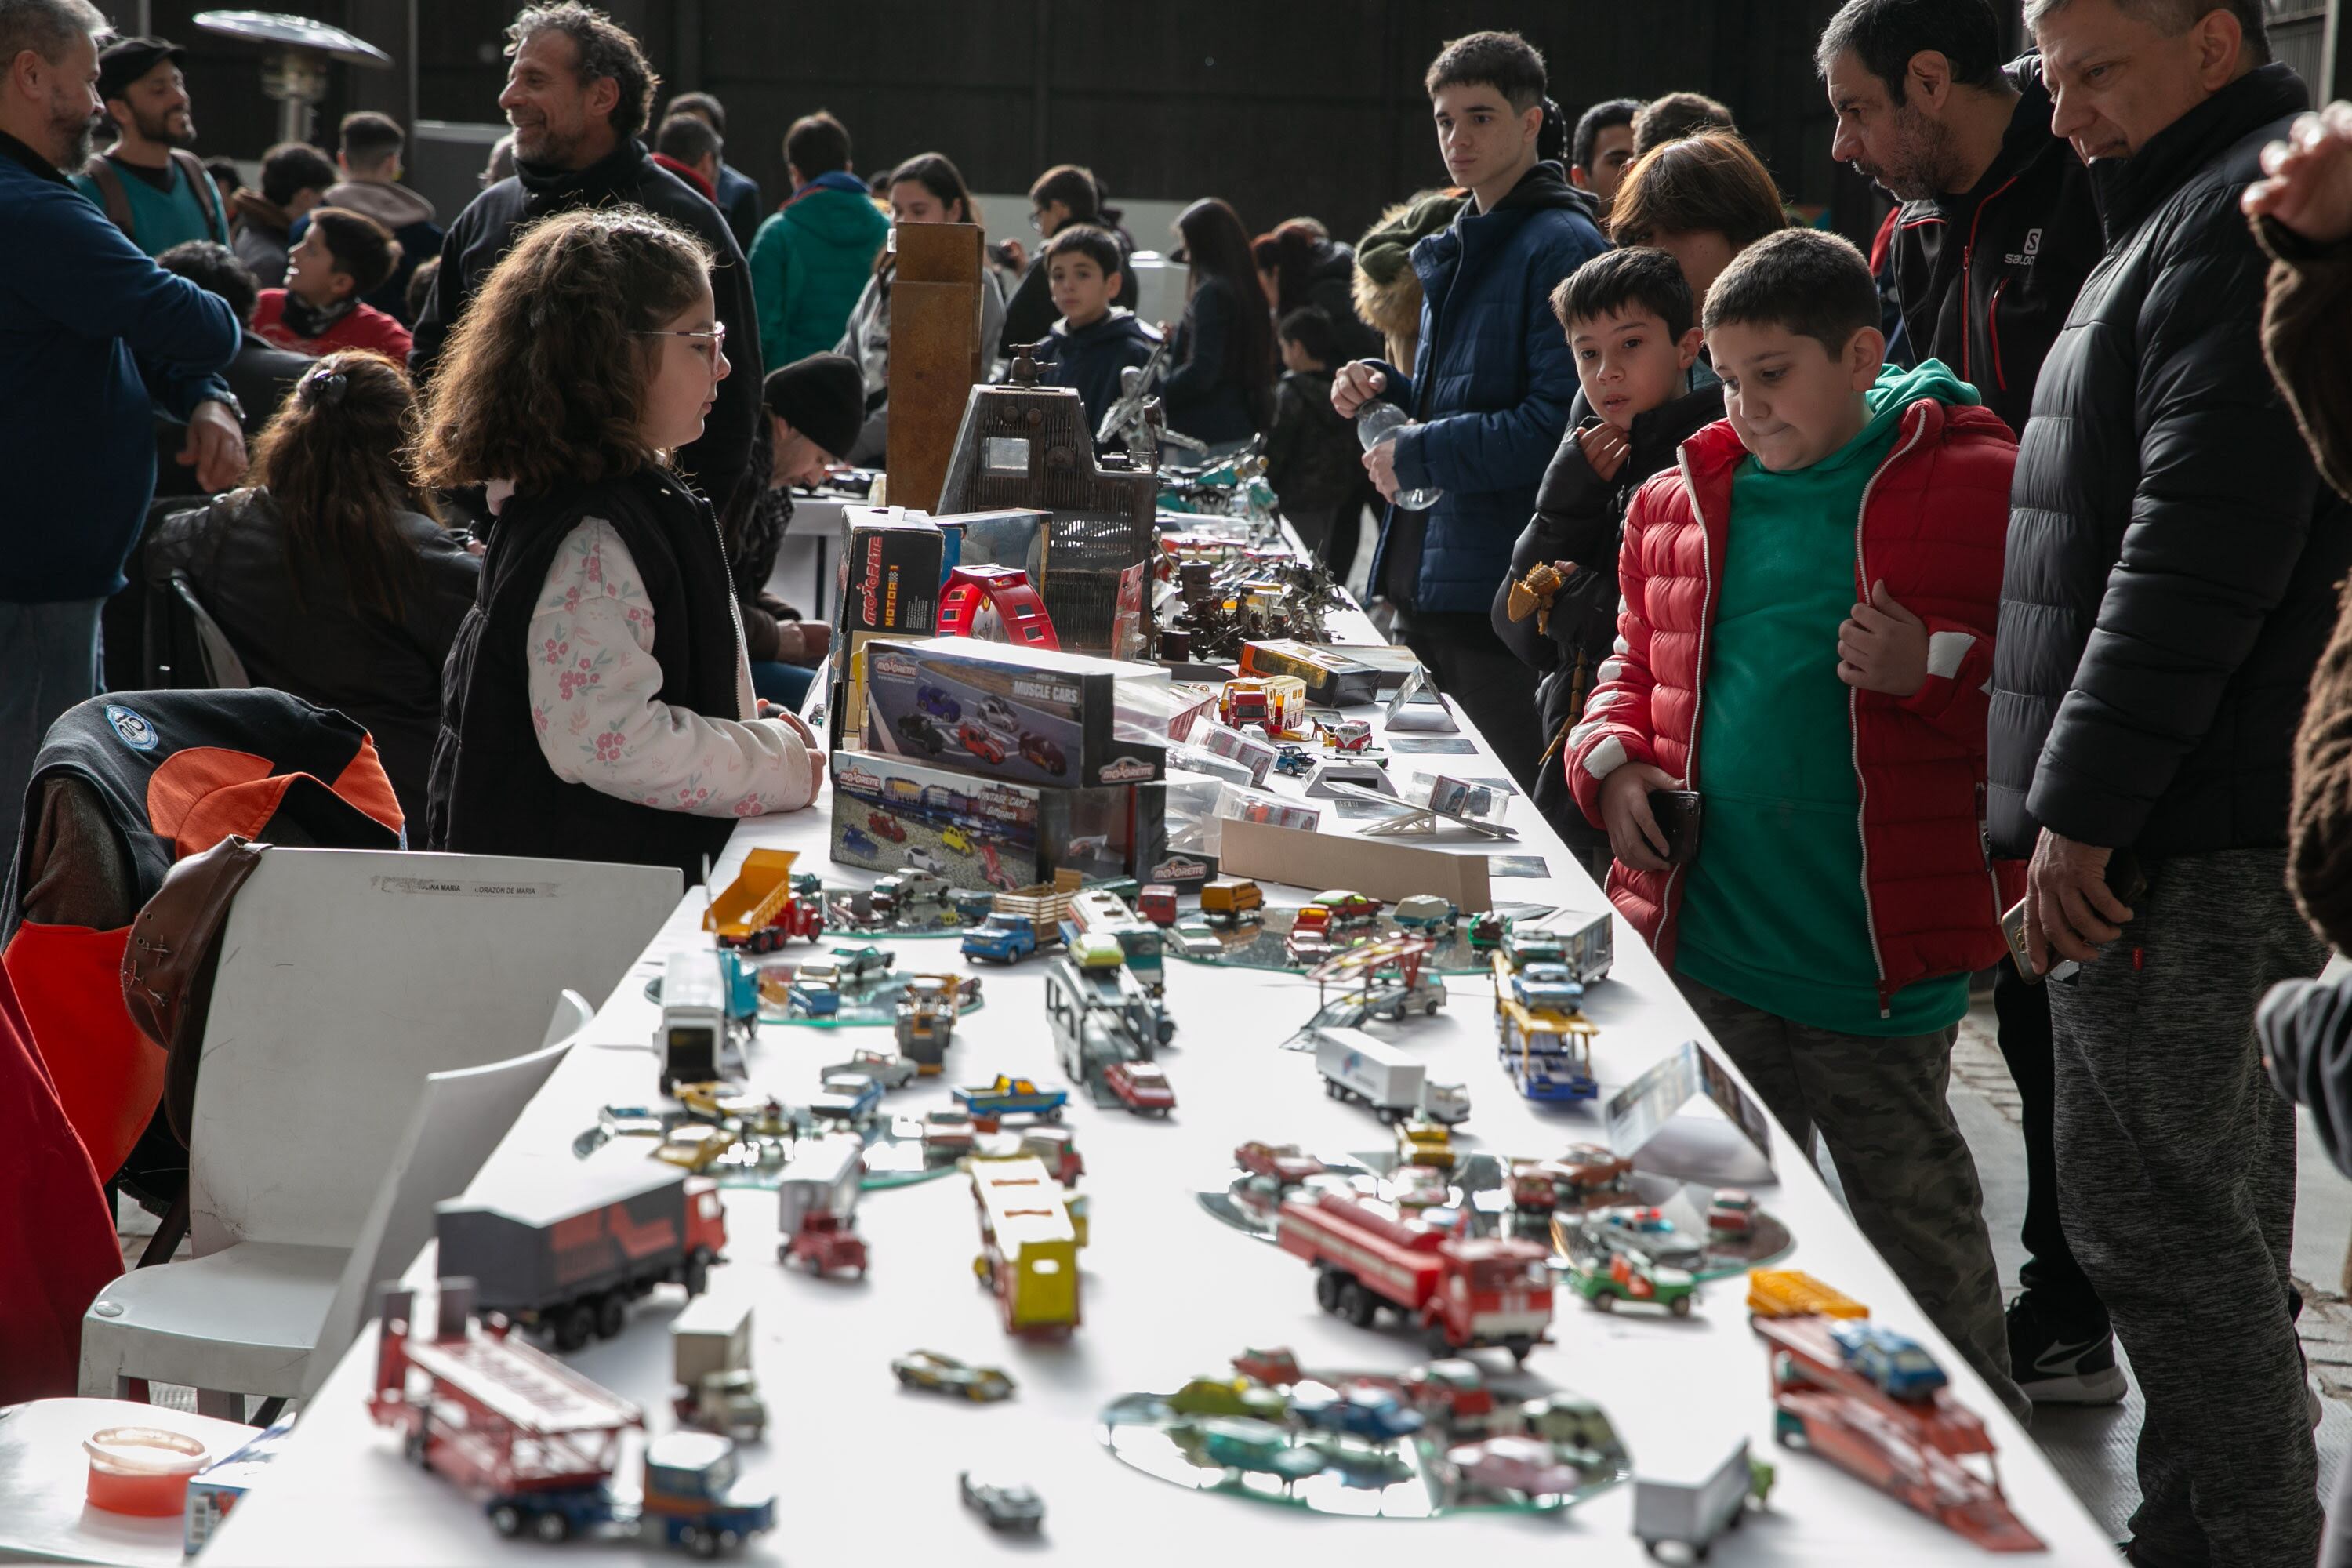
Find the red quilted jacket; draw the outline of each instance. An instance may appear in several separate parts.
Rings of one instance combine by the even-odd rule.
[[[1895,598],[1926,622],[1930,635],[1927,680],[1910,699],[1853,689],[1849,698],[1866,901],[1878,969],[1881,1004],[1919,978],[1990,967],[2005,951],[1998,927],[2001,888],[1989,868],[1982,831],[1988,700],[2016,443],[2007,426],[1988,410],[1921,398],[1902,414],[1894,447],[1866,489],[1856,535],[1855,597],[1882,579]],[[1565,751],[1569,783],[1587,817],[1601,825],[1601,784],[1627,763],[1652,763],[1705,796],[1706,781],[1693,774],[1717,574],[1730,523],[1733,472],[1747,453],[1727,420],[1702,429],[1681,447],[1677,468],[1649,479],[1629,508],[1622,552],[1619,639]],[[1679,872],[1637,871],[1619,862],[1610,871],[1608,895],[1667,963],[1673,961]]]

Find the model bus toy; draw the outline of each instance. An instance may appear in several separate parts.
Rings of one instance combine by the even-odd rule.
[[[625,1432],[645,1427],[641,1410],[508,1332],[501,1323],[477,1323],[467,1280],[444,1279],[430,1338],[415,1321],[415,1291],[397,1287],[385,1292],[369,1412],[377,1425],[399,1428],[410,1459],[483,1498],[485,1512],[499,1533],[557,1543],[580,1533],[656,1535],[664,1544],[708,1557],[729,1552],[774,1525],[774,1497],[738,1479],[734,1445],[727,1436],[688,1431],[665,1434],[645,1448],[640,1500],[616,1499],[612,1487]]]
[[[1066,1333],[1080,1324],[1080,1292],[1076,1254],[1081,1242],[1070,1205],[1074,1202],[1038,1159],[972,1159],[971,1179],[981,1227],[982,1251],[974,1260],[974,1273],[995,1295],[1005,1331]]]

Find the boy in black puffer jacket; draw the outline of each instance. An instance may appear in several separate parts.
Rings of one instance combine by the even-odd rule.
[[[1055,233],[1036,265],[1047,272],[1050,292],[1061,317],[1032,353],[1044,369],[1044,384],[1071,387],[1079,392],[1088,429],[1095,429],[1121,395],[1121,371],[1148,363],[1160,336],[1125,309],[1111,304],[1122,285],[1121,255],[1115,238],[1106,231],[1087,225],[1071,225]]]
[[[1546,747],[1533,797],[1547,819],[1597,875],[1604,875],[1611,853],[1605,836],[1590,826],[1570,793],[1560,758],[1563,743],[1614,644],[1619,597],[1617,565],[1625,506],[1643,482],[1673,465],[1683,440],[1722,417],[1722,390],[1715,382],[1693,391],[1690,373],[1703,342],[1690,290],[1677,262],[1663,249],[1634,247],[1605,253],[1582,265],[1551,297],[1578,370],[1580,389],[1570,426],[1538,489],[1537,510],[1515,545],[1509,574],[1497,590],[1490,616],[1496,632],[1524,663],[1545,674],[1537,696]]]

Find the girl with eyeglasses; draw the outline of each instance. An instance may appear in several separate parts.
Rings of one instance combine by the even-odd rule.
[[[710,508],[670,470],[670,455],[698,438],[729,366],[708,276],[712,256],[700,241],[640,208],[564,213],[530,228],[496,266],[458,324],[431,386],[415,468],[421,486],[486,486],[492,512],[481,591],[446,664],[439,738],[433,756],[425,840],[430,848],[677,865],[691,882],[724,847],[733,819],[808,805],[824,761],[812,733],[788,714],[763,715],[754,695],[725,550]]]

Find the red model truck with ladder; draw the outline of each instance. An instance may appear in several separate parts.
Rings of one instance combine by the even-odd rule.
[[[1279,1206],[1277,1224],[1278,1245],[1316,1266],[1318,1302],[1360,1326],[1369,1326],[1384,1307],[1418,1327],[1433,1354],[1451,1354],[1468,1348],[1502,1346],[1522,1363],[1536,1343],[1549,1342],[1553,1290],[1546,1249],[1531,1241],[1458,1236],[1421,1221],[1398,1217],[1364,1200],[1330,1192],[1295,1194]]]
[[[1786,1312],[1779,1302],[1766,1301],[1750,1316],[1753,1329],[1770,1349],[1776,1436],[1784,1446],[1802,1446],[1989,1552],[2039,1552],[2046,1548],[2010,1510],[1993,1464],[1994,1447],[1981,1422],[1940,1385],[1916,1397],[1899,1398],[1850,1366],[1831,1331],[1835,1319],[1813,1311]]]
[[[773,1494],[756,1494],[736,1479],[732,1443],[704,1433],[674,1433],[654,1441],[645,1452],[642,1502],[616,1500],[610,1489],[625,1431],[644,1429],[642,1411],[513,1334],[500,1319],[477,1323],[471,1281],[443,1279],[429,1338],[417,1332],[415,1290],[396,1287],[385,1292],[370,1413],[378,1425],[401,1428],[404,1451],[418,1465],[485,1499],[485,1511],[500,1533],[552,1542],[615,1527],[659,1534],[665,1542],[709,1557],[773,1526]]]

